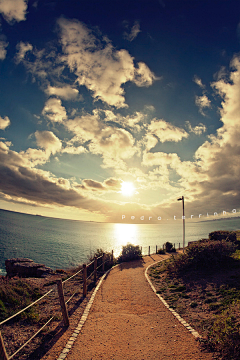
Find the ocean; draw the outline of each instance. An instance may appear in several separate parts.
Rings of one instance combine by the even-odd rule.
[[[160,247],[167,241],[175,243],[177,248],[183,241],[181,222],[174,222],[162,224],[130,224],[100,223],[60,219],[24,214],[2,210],[0,210],[0,274],[5,275],[5,260],[11,258],[20,257],[29,258],[38,263],[41,263],[54,269],[65,269],[70,268],[88,261],[88,256],[92,254],[98,249],[102,249],[107,252],[113,250],[115,257],[119,255],[123,245],[130,243],[141,246],[144,254],[148,254],[148,247],[151,246],[151,252],[155,252],[156,246]],[[209,233],[216,230],[235,230],[240,229],[240,218],[230,218],[211,221],[194,222],[192,221],[186,222],[186,246],[189,241],[195,241],[202,238],[207,238]]]

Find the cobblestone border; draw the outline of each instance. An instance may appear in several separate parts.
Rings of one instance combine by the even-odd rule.
[[[111,268],[102,276],[91,297],[78,324],[61,353],[57,359],[58,360],[62,360],[66,358],[76,339],[82,328],[84,324],[87,319],[90,309],[92,305],[97,292],[101,285],[104,279],[108,274],[112,268]]]
[[[149,268],[162,261],[164,260],[160,260],[160,261],[155,262],[147,267],[145,271],[145,276],[151,287],[154,292],[162,302],[165,306],[177,319],[182,325],[186,327],[187,330],[197,339],[201,338],[201,335],[186,322],[175,310],[171,308],[165,300],[158,294],[157,294],[156,290],[149,277],[147,273]]]

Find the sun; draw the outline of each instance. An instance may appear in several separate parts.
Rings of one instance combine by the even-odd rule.
[[[133,183],[129,182],[122,182],[121,193],[122,195],[127,196],[132,196],[134,194],[135,190]]]

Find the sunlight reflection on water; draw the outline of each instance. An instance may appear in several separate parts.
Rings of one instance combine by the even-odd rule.
[[[138,245],[138,233],[139,229],[138,225],[134,224],[114,224],[114,229],[115,245],[114,243],[115,255],[116,257],[120,255],[122,248],[122,246],[126,245],[127,243],[131,243],[135,245]]]

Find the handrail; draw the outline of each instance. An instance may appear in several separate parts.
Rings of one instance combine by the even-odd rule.
[[[15,314],[6,319],[1,322],[0,321],[0,325],[2,325],[6,323],[10,320],[14,318],[22,313],[31,307],[39,302],[48,295],[56,289],[53,288],[50,290],[38,299],[26,307]],[[14,353],[10,356],[6,358],[9,360],[13,358],[16,355],[30,342],[51,322],[58,311],[30,338]],[[103,266],[104,268],[104,263],[111,261],[109,260],[104,261],[104,259],[103,259],[102,264],[95,268],[94,270],[85,281],[87,281],[99,268]],[[62,284],[64,284],[69,280],[73,278],[81,272],[83,272],[83,268],[82,268],[70,277],[63,281],[62,280]],[[99,259],[104,258],[104,254],[96,258],[92,261],[89,264],[85,265],[86,269],[89,267]],[[64,296],[62,292],[62,294],[65,305],[73,298],[76,293],[75,291],[66,302],[64,300]]]
[[[71,279],[77,275],[81,272],[82,272],[83,269],[80,269],[77,273],[73,274],[73,275],[62,282],[62,283],[66,283],[67,281]]]
[[[19,352],[31,341],[44,329],[47,325],[51,322],[55,315],[51,317],[37,332],[25,343],[13,354],[9,357],[9,360],[11,359]]]

